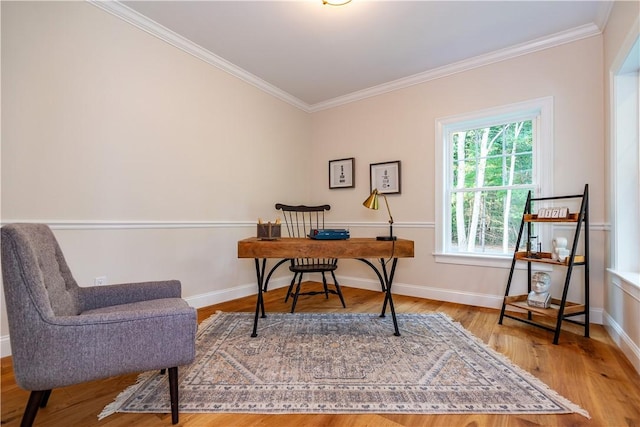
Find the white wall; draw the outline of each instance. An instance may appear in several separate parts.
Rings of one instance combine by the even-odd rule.
[[[604,322],[610,334],[632,363],[638,372],[640,372],[640,291],[637,280],[628,280],[612,272],[606,275],[604,293]],[[635,42],[640,35],[640,3],[616,1],[610,15],[604,34],[604,50],[605,94],[605,152],[606,158],[605,165],[609,166],[609,156],[611,152],[613,140],[611,109],[613,101],[612,79],[614,74],[618,71],[622,61],[630,53],[631,43]],[[608,173],[606,206],[611,206],[612,196],[609,192],[614,174]],[[611,240],[607,235],[606,248],[608,254],[611,250]],[[611,211],[607,211],[609,221],[614,221],[615,217]],[[607,258],[607,267],[614,267],[613,261]]]
[[[304,175],[309,151],[309,115],[175,48],[88,3],[84,2],[2,2],[2,222],[45,221],[52,224],[74,274],[81,285],[92,285],[94,277],[106,275],[110,284],[124,281],[169,278],[182,279],[184,296],[204,303],[228,291],[254,292],[255,272],[252,261],[236,259],[236,240],[254,234],[257,217],[272,218],[276,201],[304,200],[308,191],[307,180],[290,178]],[[8,330],[3,302],[0,334],[6,339]]]
[[[313,170],[313,189],[319,200],[328,200],[335,208],[335,215],[347,222],[378,222],[380,228],[372,230],[357,226],[355,231],[364,235],[384,234],[386,211],[369,211],[361,206],[369,191],[369,163],[402,160],[402,194],[388,196],[395,222],[394,230],[398,236],[416,240],[416,260],[400,260],[395,286],[396,292],[457,302],[496,307],[501,305],[509,268],[492,268],[436,263],[433,254],[435,250],[435,147],[435,120],[439,118],[549,96],[554,98],[554,191],[556,195],[581,193],[586,182],[590,184],[591,256],[591,307],[592,321],[600,322],[602,315],[605,259],[604,246],[604,182],[602,37],[597,36],[457,74],[314,114],[312,135],[314,158],[326,159],[356,156],[356,188],[351,190],[327,190],[325,163],[318,163]],[[580,281],[584,269],[576,268],[569,299],[582,301]],[[341,262],[340,276],[365,277],[359,266],[353,265],[351,271]],[[554,271],[557,283],[564,279],[565,268]],[[561,285],[554,288],[555,296],[561,296]],[[522,279],[520,289],[524,291],[527,287]]]
[[[396,223],[396,234],[416,241],[416,259],[400,261],[394,292],[480,305],[499,307],[509,270],[435,263],[434,119],[545,96],[554,96],[555,194],[580,192],[585,183],[590,183],[592,234],[592,319],[598,321],[602,314],[605,259],[603,80],[602,37],[598,36],[471,70],[320,112],[306,114],[86,3],[2,3],[2,221],[41,220],[52,224],[79,284],[92,284],[94,277],[107,275],[110,283],[161,278],[181,278],[185,297],[198,306],[253,292],[255,277],[252,262],[236,259],[236,240],[254,234],[256,217],[271,218],[275,201],[330,203],[332,224],[349,226],[354,237],[381,234],[386,226],[386,214],[361,207],[369,191],[369,163],[402,160],[402,194],[388,197]],[[328,190],[328,160],[356,157],[356,189]],[[339,277],[344,285],[376,288],[374,277],[363,264],[341,260]],[[3,305],[1,335],[6,339],[8,332]],[[570,297],[580,299],[579,286],[573,287]]]

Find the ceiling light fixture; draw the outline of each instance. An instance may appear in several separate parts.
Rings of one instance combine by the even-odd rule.
[[[346,5],[347,4],[351,2],[353,0],[322,0],[323,5],[338,6]]]

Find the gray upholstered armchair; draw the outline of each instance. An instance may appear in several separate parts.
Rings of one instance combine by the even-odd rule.
[[[72,276],[53,233],[45,224],[12,224],[2,227],[1,236],[3,286],[8,317],[14,371],[17,384],[31,393],[22,421],[23,427],[32,425],[39,407],[45,407],[52,389],[121,374],[168,368],[171,397],[172,423],[178,423],[178,379],[177,367],[192,362],[195,356],[196,312],[181,297],[181,285],[179,281],[170,281],[88,287],[79,287]]]

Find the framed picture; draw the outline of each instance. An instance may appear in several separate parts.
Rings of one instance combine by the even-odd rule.
[[[401,193],[401,165],[400,161],[393,161],[391,162],[387,162],[370,164],[370,191],[377,189],[380,194],[397,194]]]
[[[349,158],[329,161],[329,189],[344,188],[351,188],[355,187],[355,177],[354,173],[355,163],[355,158]]]

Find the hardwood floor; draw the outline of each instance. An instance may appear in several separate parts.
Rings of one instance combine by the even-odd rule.
[[[617,349],[601,326],[592,324],[591,339],[582,337],[580,329],[569,323],[562,332],[559,345],[552,345],[552,333],[507,319],[502,326],[497,324],[499,312],[495,310],[395,295],[394,300],[397,313],[442,312],[446,313],[486,343],[538,378],[565,397],[589,411],[591,420],[577,414],[557,415],[481,415],[476,414],[454,415],[310,415],[180,414],[180,426],[249,426],[271,427],[304,426],[385,427],[416,426],[557,426],[640,427],[640,378],[624,355]],[[99,422],[96,417],[108,403],[112,402],[119,392],[136,381],[136,373],[54,390],[46,408],[40,410],[36,418],[35,426],[171,426],[171,414],[114,414]],[[1,411],[2,427],[18,426],[29,394],[15,385],[10,356],[1,360]],[[344,286],[343,291],[347,305],[347,312],[377,312],[381,308],[382,294]],[[344,311],[337,297],[332,296],[326,301],[322,296],[300,297],[296,311]],[[217,311],[254,311],[256,297],[248,297],[200,309],[198,313],[199,322]],[[265,294],[266,311],[287,312],[290,305],[283,302],[284,289],[276,289]]]

